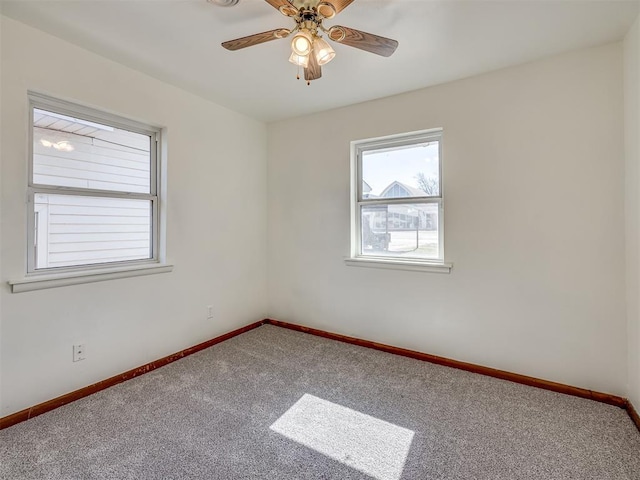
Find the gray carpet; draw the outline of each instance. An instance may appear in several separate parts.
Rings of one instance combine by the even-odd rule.
[[[272,326],[264,326],[157,370],[0,432],[1,480],[35,479],[328,479],[466,479],[555,479],[640,480],[640,435],[623,409],[332,341]]]

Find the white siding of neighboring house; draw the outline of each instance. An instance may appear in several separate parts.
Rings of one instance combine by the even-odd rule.
[[[145,193],[149,193],[150,183],[150,170],[148,136],[145,149],[117,143],[112,132],[104,132],[110,135],[109,142],[96,137],[103,132],[94,132],[91,137],[66,132],[34,127],[34,172],[34,183],[48,185]],[[65,142],[74,148],[70,151],[66,151],[44,146],[42,141],[56,144]]]
[[[151,258],[151,206],[149,201],[134,199],[115,199],[66,195],[48,195],[38,194],[35,201],[37,224],[36,254],[38,268],[44,268],[90,264]]]
[[[152,204],[147,199],[111,198],[95,196],[68,195],[36,193],[34,200],[36,239],[36,269],[151,258]],[[45,115],[36,110],[33,137],[33,176],[34,184],[140,193],[150,193],[150,176],[149,137],[115,129],[99,129]]]

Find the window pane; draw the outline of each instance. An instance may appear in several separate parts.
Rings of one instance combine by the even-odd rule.
[[[64,195],[36,194],[34,203],[35,213],[35,247],[36,269],[95,264],[152,258],[152,244],[151,240],[152,224],[152,202],[148,200]]]
[[[39,109],[33,109],[33,184],[141,193],[150,193],[150,185],[151,175],[150,136],[132,132]]]
[[[439,205],[435,203],[427,204],[411,204],[373,205],[361,207],[361,251],[361,255],[402,257],[425,259],[440,259],[439,233],[438,226]]]
[[[404,198],[434,196],[440,196],[440,190],[439,141],[432,141],[406,146],[364,151],[362,155],[362,186],[363,198]]]

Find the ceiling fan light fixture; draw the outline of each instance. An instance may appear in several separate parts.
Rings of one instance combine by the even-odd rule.
[[[305,56],[298,55],[294,52],[292,52],[290,57],[289,58],[289,62],[302,67],[307,68],[309,64],[309,55],[303,55]]]
[[[327,29],[323,25],[323,20],[334,18],[355,0],[264,0],[269,4],[291,20],[295,24],[292,29],[280,28],[222,42],[222,48],[233,51],[287,37],[291,37],[291,52],[289,62],[298,66],[298,80],[301,76],[300,67],[304,67],[304,78],[307,84],[322,77],[322,66],[330,62],[336,54],[328,40],[385,57],[391,56],[398,47],[398,41],[347,27],[336,25]],[[212,3],[222,5],[232,5],[241,0],[206,0]]]
[[[312,47],[313,43],[313,39],[310,33],[304,30],[300,30],[302,31],[297,32],[292,39],[291,45],[293,53],[300,56],[308,56],[311,52]]]
[[[320,66],[324,65],[328,63],[334,58],[336,54],[332,47],[323,39],[320,37],[316,37],[313,44],[313,51],[316,57],[317,62]]]

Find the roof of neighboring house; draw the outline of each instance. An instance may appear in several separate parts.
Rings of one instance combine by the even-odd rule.
[[[388,192],[396,185],[402,188],[410,194],[407,196],[419,196],[421,197],[426,196],[426,193],[422,190],[418,188],[407,185],[398,181],[394,181],[386,187],[382,192],[380,196],[382,197],[386,197]]]

